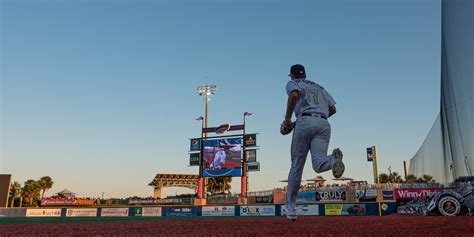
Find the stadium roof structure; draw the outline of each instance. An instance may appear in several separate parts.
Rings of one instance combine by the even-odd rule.
[[[67,197],[74,197],[76,193],[73,192],[67,189],[64,189],[63,191],[56,193],[57,195]]]
[[[161,198],[161,192],[163,188],[174,187],[178,187],[194,189],[197,193],[198,183],[198,174],[164,174],[158,173],[152,181],[147,185],[154,187],[154,197]]]
[[[317,177],[311,179],[307,179],[306,181],[317,182],[321,182],[326,181],[326,179]]]
[[[346,177],[341,177],[339,178],[335,178],[332,180],[337,181],[353,181],[354,179]]]

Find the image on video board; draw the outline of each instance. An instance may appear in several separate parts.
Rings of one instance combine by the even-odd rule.
[[[241,176],[241,160],[242,138],[220,138],[222,139],[205,140],[203,143],[203,161],[204,165],[203,176],[206,177],[238,176]]]

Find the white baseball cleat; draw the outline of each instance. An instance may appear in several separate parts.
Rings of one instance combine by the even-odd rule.
[[[296,221],[297,217],[296,215],[291,215],[287,214],[286,216],[288,220],[295,222]]]
[[[345,166],[342,161],[343,155],[342,151],[338,148],[336,149],[334,149],[332,155],[334,159],[334,163],[332,167],[332,172],[334,177],[336,178],[340,178],[343,174],[345,170]]]
[[[286,215],[287,219],[291,221],[295,222],[297,218],[296,211],[297,210],[291,211],[287,210]]]

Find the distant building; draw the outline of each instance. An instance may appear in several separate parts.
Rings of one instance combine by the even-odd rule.
[[[65,189],[62,191],[57,193],[56,192],[57,196],[65,198],[75,198],[76,193],[74,193],[68,190],[69,189]]]

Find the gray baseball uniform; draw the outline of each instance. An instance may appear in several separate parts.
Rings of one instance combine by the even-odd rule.
[[[335,101],[332,97],[324,88],[313,82],[305,79],[299,79],[295,80],[291,80],[287,83],[286,90],[288,95],[293,91],[298,91],[299,95],[296,107],[295,106],[296,124],[293,133],[291,148],[291,166],[288,179],[288,188],[286,196],[286,206],[289,213],[296,215],[296,201],[301,182],[303,170],[308,152],[311,151],[312,165],[315,172],[320,173],[331,169],[334,162],[332,155],[327,156],[327,152],[331,134],[331,127],[327,120],[329,113],[329,107],[335,105]]]
[[[225,164],[226,154],[224,150],[220,150],[216,152],[215,155],[212,165],[212,169],[221,169],[221,165]]]

